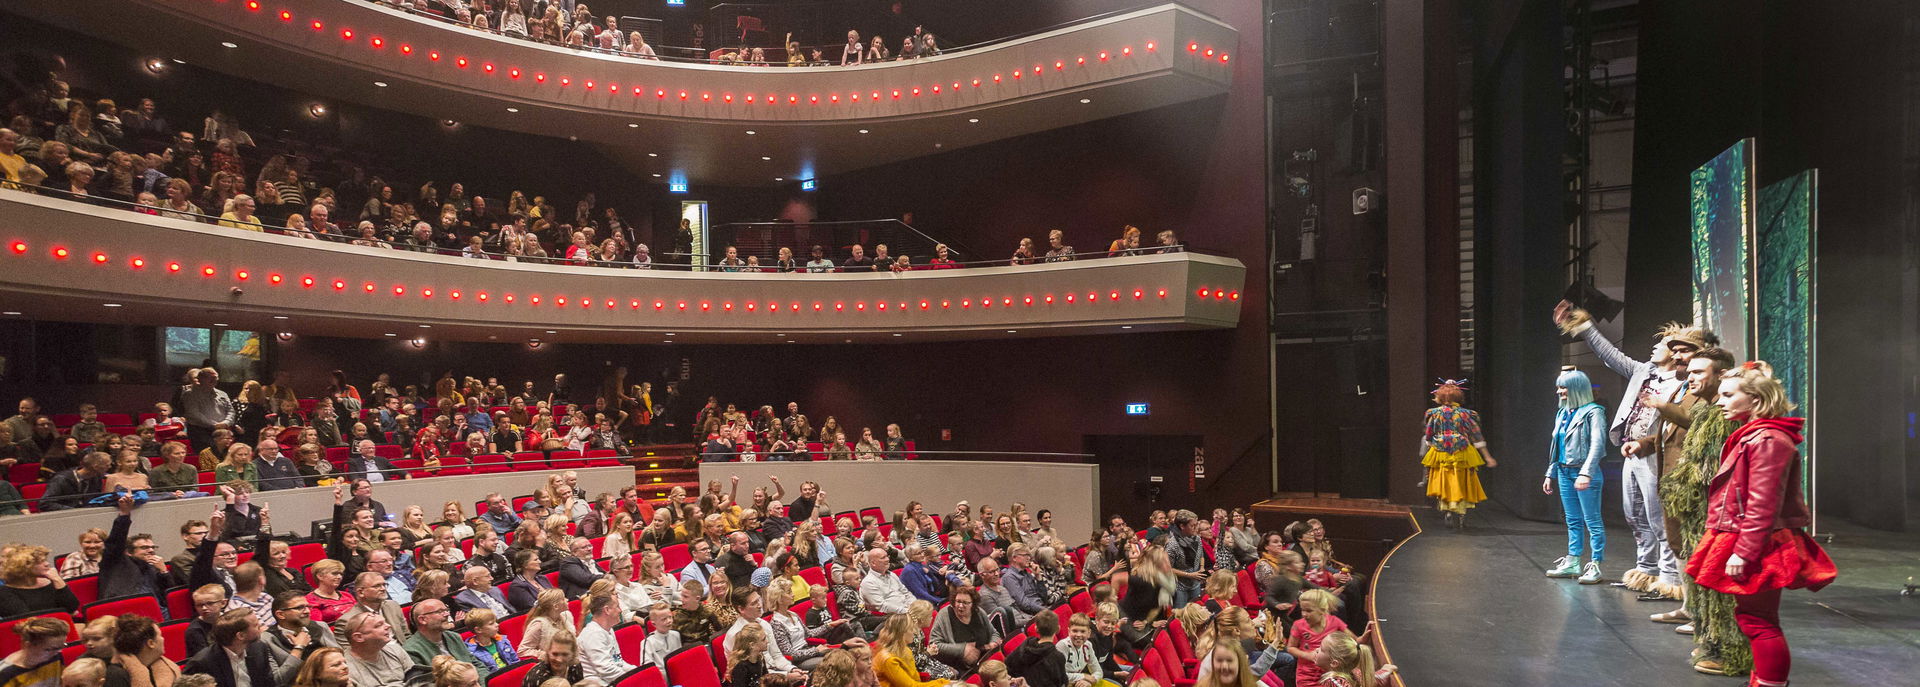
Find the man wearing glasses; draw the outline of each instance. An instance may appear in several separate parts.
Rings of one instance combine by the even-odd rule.
[[[343,646],[349,644],[349,630],[353,625],[353,621],[360,616],[371,614],[382,617],[391,631],[392,639],[402,642],[410,635],[400,606],[389,598],[387,582],[380,572],[363,572],[354,580],[354,594],[357,602],[334,623],[334,631]]]
[[[185,546],[184,550],[169,561],[171,579],[168,586],[184,586],[189,581],[192,567],[200,547],[210,530],[206,522],[199,520],[189,520],[180,527],[180,536]]]
[[[136,505],[131,496],[122,496],[117,503],[119,513],[106,540],[99,575],[101,598],[116,598],[135,595],[157,596],[166,589],[166,563],[157,553],[152,535],[143,533],[128,537],[131,526],[131,514]]]
[[[289,590],[274,596],[272,614],[274,623],[266,629],[264,640],[280,651],[293,655],[304,661],[309,653],[321,647],[342,648],[329,628],[312,620],[310,615],[311,607],[305,595],[297,591]]]
[[[446,604],[438,599],[425,599],[414,604],[412,611],[414,633],[402,642],[402,647],[417,665],[431,665],[434,655],[446,654],[473,665],[477,671],[490,671],[471,651],[456,629],[451,611]]]

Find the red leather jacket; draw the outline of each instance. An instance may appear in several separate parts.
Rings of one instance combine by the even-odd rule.
[[[1811,519],[1803,494],[1798,450],[1800,418],[1769,418],[1750,422],[1734,432],[1723,449],[1721,467],[1710,483],[1707,529],[1739,534],[1732,552],[1748,562],[1758,560],[1763,556],[1766,539],[1777,529],[1806,527]]]

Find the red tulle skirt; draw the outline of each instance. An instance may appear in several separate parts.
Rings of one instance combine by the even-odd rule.
[[[1824,550],[1800,528],[1775,529],[1765,542],[1765,551],[1758,561],[1746,561],[1747,574],[1739,579],[1726,576],[1725,564],[1732,555],[1738,533],[1708,529],[1687,564],[1686,571],[1700,585],[1729,595],[1748,595],[1783,588],[1817,591],[1837,578],[1837,569]]]

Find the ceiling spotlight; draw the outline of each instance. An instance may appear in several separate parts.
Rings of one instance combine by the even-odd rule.
[[[658,157],[657,153],[650,152],[646,154],[649,156],[647,157]]]
[[[115,308],[122,307],[122,304],[118,303],[102,303],[103,307]]]
[[[980,120],[977,118],[969,118],[968,122],[971,123],[979,123]]]
[[[765,161],[769,161],[771,160],[771,156],[761,156],[761,160]]]
[[[373,81],[375,86],[384,88],[389,86],[388,82],[380,81]]]
[[[1088,104],[1092,101],[1091,100],[1087,98],[1083,98],[1078,101],[1082,104]]]
[[[858,132],[860,134],[867,134],[871,132],[867,129],[859,129]]]
[[[550,334],[557,334],[557,330],[545,330],[545,333]]]
[[[455,120],[450,119],[442,120],[442,125],[449,128],[453,128],[458,127],[459,123]]]
[[[746,135],[755,135],[757,132],[753,130],[747,130],[745,131]]]
[[[1016,330],[1006,330],[1006,334],[1007,333],[1011,334],[1016,333]]]
[[[325,105],[318,103],[314,103],[309,106],[308,111],[310,115],[317,118],[325,115],[327,111]]]
[[[515,107],[507,107],[506,110],[509,113],[518,113],[519,109]]]
[[[528,342],[528,347],[535,350],[540,349],[543,343],[538,340],[532,340]]]
[[[158,58],[149,58],[145,63],[145,67],[149,72],[157,74],[163,71],[166,65],[164,61]]]
[[[627,126],[630,128],[638,128],[640,124],[636,123],[629,123]]]
[[[423,338],[417,337],[410,340],[409,342],[411,346],[417,349],[422,348],[426,345],[426,340]]]
[[[219,44],[224,48],[233,49],[239,47],[236,43],[224,41]]]

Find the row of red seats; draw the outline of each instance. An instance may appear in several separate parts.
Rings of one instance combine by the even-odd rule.
[[[157,414],[152,412],[130,413],[113,413],[101,412],[96,414],[96,420],[106,425],[109,431],[121,435],[131,435],[136,433],[137,426],[157,418]],[[81,421],[82,415],[75,413],[57,413],[49,416],[60,431],[65,433]],[[558,404],[551,409],[557,421],[563,421],[575,407],[569,404]],[[430,401],[428,406],[419,409],[424,420],[430,422],[440,413],[437,404]],[[300,407],[303,413],[312,413],[319,403],[319,399],[298,399]],[[495,412],[510,412],[510,406],[499,405],[488,407],[489,416]],[[373,410],[364,408],[358,414],[359,419],[367,419]]]

